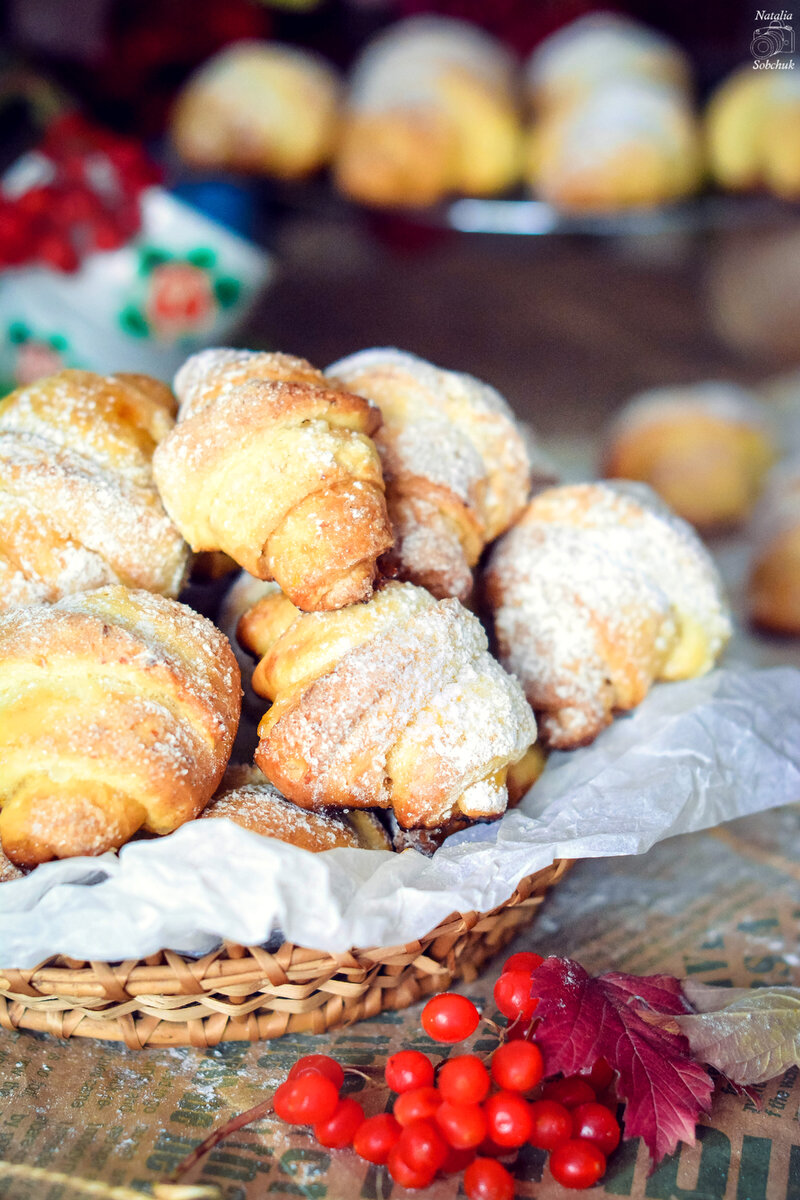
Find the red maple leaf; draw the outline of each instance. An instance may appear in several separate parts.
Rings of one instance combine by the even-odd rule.
[[[617,1073],[617,1093],[626,1103],[624,1115],[625,1137],[642,1137],[655,1162],[675,1150],[679,1141],[694,1144],[697,1117],[709,1109],[714,1084],[707,1070],[692,1057],[687,1037],[653,1023],[653,1017],[676,1016],[691,1012],[676,979],[663,975],[639,977],[616,973],[593,978],[575,961],[550,957],[535,971],[533,991],[538,998],[536,1040],[543,1054],[547,1074],[573,1074],[590,1068],[602,1056]]]

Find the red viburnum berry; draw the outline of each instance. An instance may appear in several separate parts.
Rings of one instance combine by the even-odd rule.
[[[493,993],[495,1002],[499,1010],[509,1021],[530,1020],[538,1004],[538,998],[531,995],[532,979],[531,975],[524,971],[514,970],[502,973],[495,985]]]
[[[464,1177],[464,1189],[468,1200],[513,1200],[514,1192],[514,1179],[503,1165],[490,1158],[477,1158],[466,1170]]]
[[[480,1104],[485,1098],[490,1088],[490,1076],[483,1062],[475,1055],[460,1055],[450,1059],[440,1068],[437,1080],[437,1086],[444,1099],[454,1104]]]
[[[540,1050],[534,1042],[522,1041],[513,1041],[501,1044],[493,1054],[491,1065],[492,1078],[502,1089],[519,1092],[526,1092],[538,1085],[544,1074],[544,1065]]]
[[[469,1037],[476,1029],[480,1019],[480,1015],[474,1004],[467,998],[455,993],[443,993],[432,998],[425,1006],[421,1015],[422,1027],[429,1036],[437,1041],[451,1043],[461,1041]]]
[[[393,1147],[400,1137],[402,1127],[391,1113],[381,1113],[365,1120],[360,1126],[354,1136],[353,1147],[356,1153],[363,1159],[377,1165],[385,1164]]]
[[[551,1153],[549,1161],[550,1170],[554,1180],[563,1187],[580,1190],[591,1187],[600,1180],[606,1169],[606,1160],[601,1150],[592,1143],[581,1139],[571,1139],[556,1147]]]
[[[359,1103],[351,1098],[345,1098],[340,1100],[331,1117],[326,1121],[316,1123],[313,1128],[314,1137],[325,1148],[342,1149],[352,1145],[355,1134],[365,1120],[363,1109]]]
[[[428,1056],[416,1050],[405,1050],[390,1056],[385,1065],[385,1079],[388,1087],[398,1094],[414,1089],[432,1086],[434,1081],[434,1067]]]

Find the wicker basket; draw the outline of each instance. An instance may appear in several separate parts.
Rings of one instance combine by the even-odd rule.
[[[455,979],[475,980],[484,962],[503,947],[531,919],[547,892],[572,865],[564,859],[524,879],[504,905],[486,913],[453,914],[420,940],[400,946],[348,951],[337,956],[284,942],[273,954],[262,948],[228,944],[196,961],[167,951],[142,959],[113,964],[54,958],[31,970],[0,970],[0,1027],[42,1031],[61,1037],[82,1036],[121,1041],[133,1049],[162,1045],[212,1046],[224,1040],[254,1040],[276,1038],[288,1032],[323,1032],[336,1026],[375,1016],[383,1010],[405,1008],[426,994],[444,989]]]

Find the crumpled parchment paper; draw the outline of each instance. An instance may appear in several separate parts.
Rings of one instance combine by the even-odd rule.
[[[764,670],[723,669],[697,680],[656,686],[637,711],[617,719],[589,748],[553,755],[543,776],[519,806],[494,824],[478,826],[450,838],[430,860],[410,849],[401,854],[341,848],[315,854],[250,832],[223,820],[191,822],[165,838],[131,843],[118,854],[45,863],[27,877],[0,886],[0,964],[26,969],[54,954],[105,961],[139,957],[167,948],[194,955],[209,951],[223,938],[249,945],[266,943],[277,930],[294,943],[336,953],[355,946],[403,944],[426,933],[453,911],[488,910],[506,901],[520,879],[558,859],[641,854],[659,840],[800,800],[800,671],[786,666]]]

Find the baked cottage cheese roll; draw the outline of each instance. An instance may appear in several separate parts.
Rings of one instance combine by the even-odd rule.
[[[98,854],[123,844],[139,829],[163,835],[199,814],[213,793],[225,769],[237,727],[240,708],[239,670],[228,642],[210,622],[183,605],[151,593],[113,586],[65,598],[53,604],[13,610],[0,618],[0,840],[7,857],[20,865],[33,865],[51,858]]]
[[[222,550],[257,579],[274,580],[304,610],[330,609],[369,598],[376,573],[376,560],[392,543],[379,456],[372,438],[382,422],[379,410],[366,399],[336,388],[307,362],[286,355],[221,349],[204,351],[188,360],[176,377],[175,386],[180,402],[178,423],[154,456],[155,476],[167,510],[194,550]]]
[[[172,137],[179,156],[195,166],[253,171],[288,180],[306,176],[326,163],[333,152],[337,130],[340,84],[334,69],[318,55],[289,45],[243,40],[221,50],[200,67],[180,93],[172,118]]]
[[[176,597],[185,577],[190,550],[163,508],[152,474],[152,452],[174,425],[175,398],[161,382],[137,375],[102,376],[86,371],[66,370],[15,391],[0,400],[0,612],[17,605],[54,601],[67,594],[118,583]]]
[[[301,614],[283,595],[267,596],[240,622],[239,639],[261,658],[253,679],[254,689],[274,702],[259,726],[258,765],[283,794],[304,808],[391,808],[402,826],[439,826],[460,815],[475,819],[500,816],[507,805],[506,775],[509,765],[521,759],[536,737],[536,724],[519,685],[488,652],[486,636],[478,620],[454,599],[436,601],[425,589],[392,581],[369,602],[330,613]]]
[[[513,62],[505,49],[482,31],[465,22],[434,16],[422,16],[395,23],[370,43],[354,68],[335,165],[336,181],[341,190],[359,202],[376,205],[425,205],[437,202],[452,190],[486,196],[503,190],[518,179],[520,168],[520,131],[513,86]]]
[[[532,500],[520,521],[500,540],[493,551],[486,576],[486,597],[494,613],[496,636],[502,663],[520,679],[538,719],[543,744],[565,750],[591,742],[616,713],[640,704],[654,680],[683,680],[709,671],[731,634],[730,620],[713,561],[689,525],[671,513],[646,486],[632,483],[602,483],[565,486],[544,491]]]
[[[736,525],[748,517],[761,490],[767,472],[776,455],[765,411],[752,393],[731,383],[709,382],[686,387],[652,389],[633,398],[612,423],[607,435],[602,464],[604,475],[647,482],[680,516],[704,530]]]
[[[391,842],[378,817],[369,811],[332,810],[325,812],[316,812],[301,808],[285,798],[269,781],[258,768],[250,766],[233,766],[227,771],[220,790],[202,814],[202,819],[225,818],[253,832],[316,852],[339,847],[385,850],[392,850]]]
[[[639,79],[622,79],[604,84],[584,98],[545,114],[532,128],[527,148],[526,176],[532,191],[556,207],[571,212],[612,212],[631,207],[646,207],[677,200],[695,191],[701,176],[701,147],[696,119],[686,100],[673,90]]]
[[[752,70],[752,63],[740,68],[720,84],[709,100],[706,116],[706,134],[711,171],[716,182],[724,188],[739,191],[764,187],[785,199],[794,200],[800,197],[800,81],[795,70]]]
[[[749,616],[755,625],[772,632],[795,636],[800,635],[800,457],[795,457],[777,468],[772,474],[754,515],[750,532],[750,542],[753,549],[747,588],[747,605]]]
[[[423,586],[439,598],[454,596],[466,601],[472,590],[472,570],[485,546],[507,528],[521,512],[530,492],[531,466],[526,439],[508,404],[496,390],[466,374],[443,370],[411,354],[391,349],[371,349],[352,355],[327,368],[330,380],[368,398],[379,407],[384,421],[375,438],[381,458],[395,546],[384,562],[384,570]]]
[[[525,65],[525,86],[528,99],[534,110],[542,112],[583,100],[600,87],[621,79],[638,79],[687,92],[690,86],[691,71],[687,57],[677,45],[661,33],[626,17],[600,12],[581,17],[548,36],[533,52]]]

